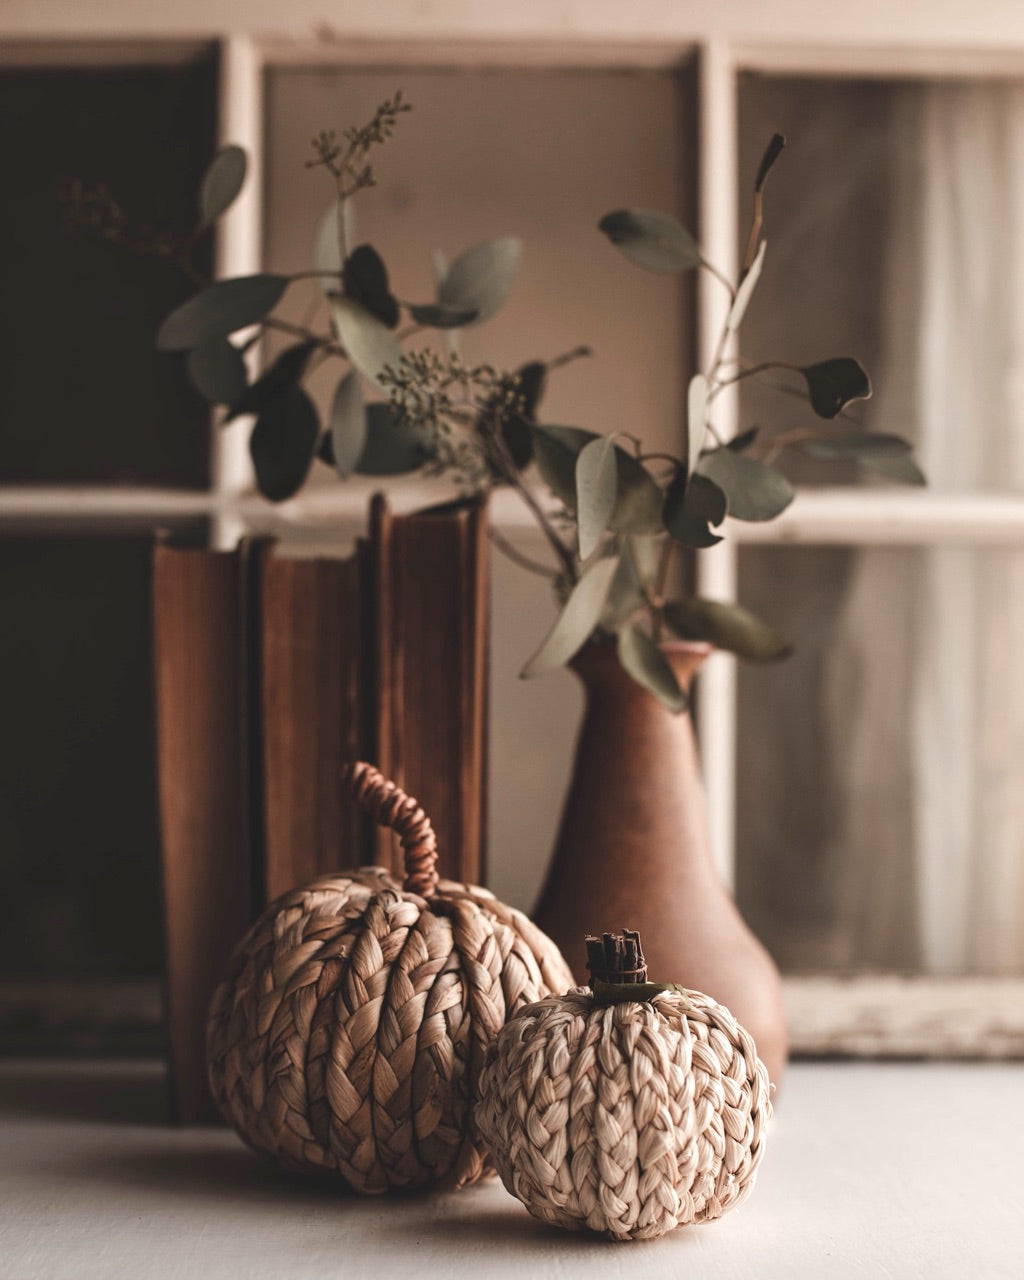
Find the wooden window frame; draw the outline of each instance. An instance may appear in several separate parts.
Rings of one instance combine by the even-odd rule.
[[[698,58],[700,239],[708,256],[730,274],[736,270],[737,77],[744,71],[825,76],[1024,78],[1024,11],[1007,0],[977,0],[970,13],[938,15],[921,0],[908,0],[895,15],[888,6],[822,15],[808,27],[807,6],[788,0],[766,8],[751,0],[723,0],[712,16],[695,0],[649,0],[630,11],[609,0],[585,0],[555,20],[545,0],[522,0],[514,8],[473,0],[462,6],[462,28],[454,34],[443,18],[443,9],[397,0],[382,14],[340,3],[334,29],[323,26],[310,0],[296,0],[288,7],[220,0],[182,0],[171,14],[147,15],[131,0],[106,0],[71,16],[62,4],[12,0],[1,22],[0,64],[107,62],[124,54],[163,61],[213,39],[221,49],[219,137],[248,147],[254,178],[219,227],[215,267],[221,276],[256,271],[260,265],[264,71],[275,66],[677,67]],[[979,1057],[1024,1055],[1024,979],[929,978],[885,976],[786,978],[794,1049],[808,1053]],[[789,511],[771,525],[730,524],[725,542],[699,558],[699,590],[721,598],[736,598],[738,554],[744,545],[947,546],[1024,546],[1024,497],[826,490],[800,492]],[[176,516],[210,516],[215,544],[226,547],[267,518],[267,506],[253,494],[244,422],[212,435],[211,486],[204,490],[91,486],[0,486],[0,522],[25,530],[128,529]],[[736,679],[734,659],[719,653],[704,668],[699,724],[716,862],[725,880],[732,884],[735,825]],[[342,531],[360,526],[367,489],[353,484],[304,494],[275,509],[275,518],[300,525],[330,518]],[[698,291],[698,350],[705,365],[723,319],[724,298],[704,272]],[[493,518],[505,529],[527,531],[524,516],[506,495],[498,495]],[[724,434],[737,425],[738,397],[734,389],[720,398]],[[398,509],[416,504],[417,486],[403,482],[394,492]]]

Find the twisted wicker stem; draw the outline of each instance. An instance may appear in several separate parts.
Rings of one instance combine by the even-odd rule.
[[[434,894],[438,882],[436,837],[429,819],[418,802],[393,783],[385,778],[377,768],[364,762],[345,765],[342,776],[360,807],[380,825],[395,830],[400,838],[403,851],[405,875],[403,890],[428,897]]]

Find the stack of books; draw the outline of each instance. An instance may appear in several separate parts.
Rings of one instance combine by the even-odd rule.
[[[391,831],[372,827],[349,801],[339,778],[346,761],[368,759],[419,801],[432,819],[438,837],[440,873],[451,879],[482,883],[485,877],[488,573],[486,506],[463,502],[396,517],[380,495],[371,504],[369,531],[348,558],[299,558],[264,538],[244,542],[233,553],[155,546],[153,580],[155,685],[167,967],[166,1005],[174,1113],[183,1124],[213,1117],[205,1082],[205,1015],[210,996],[236,940],[268,900],[317,876],[374,862],[401,875],[400,851]]]

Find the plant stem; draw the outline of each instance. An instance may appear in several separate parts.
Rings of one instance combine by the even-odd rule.
[[[574,585],[579,578],[573,554],[560,537],[537,499],[522,479],[505,445],[498,428],[491,426],[486,435],[490,455],[500,474],[516,491],[530,510],[560,562],[569,583]]]
[[[520,552],[517,548],[496,529],[492,525],[489,535],[492,542],[509,559],[523,568],[557,582],[558,574],[549,567],[545,566]]]

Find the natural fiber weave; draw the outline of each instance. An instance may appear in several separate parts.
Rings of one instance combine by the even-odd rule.
[[[460,1186],[478,1179],[486,1169],[471,1110],[486,1048],[512,1012],[543,995],[570,987],[573,977],[555,945],[519,912],[501,903],[485,889],[437,879],[434,831],[419,805],[368,765],[356,765],[346,775],[359,801],[373,817],[401,834],[407,874],[402,886],[379,866],[341,873],[285,894],[269,907],[238,945],[212,1003],[208,1027],[209,1079],[218,1107],[243,1138],[290,1170],[339,1174],[356,1191],[371,1193],[432,1183]]]
[[[650,1001],[599,1005],[588,988],[578,988],[563,996],[543,999],[514,1016],[489,1051],[481,1078],[477,1122],[505,1185],[538,1219],[570,1229],[588,1228],[619,1241],[655,1237],[684,1224],[712,1220],[737,1204],[750,1192],[763,1150],[765,1126],[771,1111],[768,1076],[749,1035],[724,1007],[698,992],[656,994]]]

